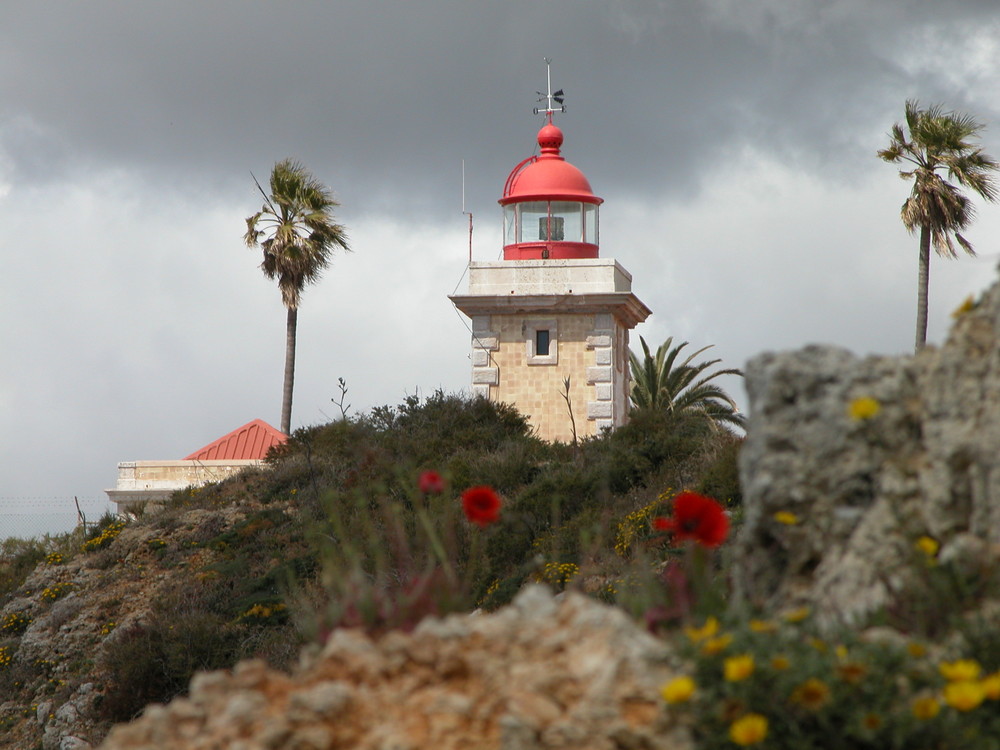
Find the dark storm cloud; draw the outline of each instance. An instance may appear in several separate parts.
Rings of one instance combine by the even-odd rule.
[[[565,156],[582,169],[602,198],[602,255],[619,259],[634,275],[634,289],[655,313],[637,332],[654,346],[672,335],[739,367],[761,350],[826,340],[860,351],[900,352],[911,347],[915,245],[897,219],[907,188],[874,154],[909,96],[970,112],[988,123],[1000,123],[1000,14],[993,0],[635,0],[433,0],[429,2],[118,2],[6,2],[0,10],[0,209],[4,216],[0,328],[6,367],[0,370],[0,524],[6,495],[101,496],[120,460],[179,457],[252,418],[277,419],[285,317],[276,292],[242,243],[243,219],[259,203],[248,172],[264,180],[275,159],[296,156],[336,190],[355,253],[339,256],[321,284],[306,294],[297,364],[295,426],[329,416],[337,376],[345,376],[357,411],[440,386],[452,391],[468,385],[468,329],[446,300],[462,284],[469,236],[459,211],[464,158],[468,208],[476,213],[476,259],[494,258],[500,246],[497,199],[508,171],[532,150],[541,119],[530,114],[550,56],[554,87],[566,90]],[[984,210],[972,232],[981,260],[933,264],[931,338],[940,341],[954,305],[992,280],[1000,223]],[[1000,156],[995,126],[984,134],[986,149]]]
[[[245,186],[248,169],[262,172],[284,155],[300,157],[326,178],[355,210],[405,204],[416,209],[451,210],[457,199],[461,159],[466,157],[470,200],[491,207],[514,154],[530,154],[538,119],[530,116],[535,90],[544,87],[543,55],[554,58],[554,85],[567,90],[567,155],[584,157],[591,180],[605,192],[626,190],[689,193],[742,142],[822,167],[828,159],[843,168],[870,157],[873,146],[853,136],[900,109],[902,98],[920,93],[892,57],[921,26],[941,22],[955,33],[994,14],[990,3],[895,2],[890,4],[715,1],[586,3],[577,1],[480,3],[446,0],[415,3],[106,2],[25,4],[5,12],[2,35],[2,141],[16,181],[49,181],[69,173],[111,166],[140,171],[153,183],[188,183],[192,189]],[[943,94],[927,79],[928,95]]]

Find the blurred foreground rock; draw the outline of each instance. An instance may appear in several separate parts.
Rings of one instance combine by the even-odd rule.
[[[941,544],[939,560],[970,571],[997,563],[996,546],[1000,539],[1000,287],[994,286],[979,302],[961,313],[942,348],[926,347],[915,356],[859,358],[840,348],[812,346],[792,353],[766,353],[751,360],[746,369],[751,418],[740,466],[747,523],[736,544],[738,591],[748,601],[769,607],[811,604],[824,621],[853,623],[883,607],[902,607],[906,600],[922,596],[918,539],[927,535]],[[877,414],[851,414],[851,406],[859,399],[875,399]],[[793,513],[800,522],[785,525],[774,518],[777,512]]]
[[[291,678],[258,662],[243,662],[232,672],[200,673],[192,682],[190,697],[148,708],[141,719],[115,728],[101,747],[106,750],[239,748],[243,750],[270,748],[380,750],[435,750],[572,748],[576,750],[683,750],[692,746],[686,732],[666,726],[657,688],[671,675],[664,645],[643,632],[620,611],[573,593],[557,599],[541,586],[525,588],[512,605],[495,613],[425,620],[412,634],[393,632],[376,641],[356,631],[337,630],[319,655],[304,658],[302,667]]]

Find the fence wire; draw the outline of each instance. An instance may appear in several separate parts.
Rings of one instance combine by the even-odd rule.
[[[46,534],[54,535],[71,531],[82,523],[93,524],[106,512],[114,512],[114,506],[106,497],[84,496],[0,496],[0,541],[11,537],[24,538],[40,537]]]

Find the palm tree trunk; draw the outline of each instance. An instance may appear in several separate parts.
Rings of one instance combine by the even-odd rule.
[[[297,308],[288,308],[286,324],[286,347],[283,392],[281,420],[280,430],[287,435],[291,432],[290,427],[295,364],[296,333],[297,325]]]
[[[919,351],[924,346],[926,342],[928,311],[929,263],[930,255],[930,231],[926,225],[921,227],[918,269],[918,289],[915,351]]]

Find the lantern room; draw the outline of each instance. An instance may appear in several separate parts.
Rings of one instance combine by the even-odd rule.
[[[566,161],[560,154],[563,138],[563,132],[552,123],[550,114],[549,120],[538,133],[539,155],[530,157],[516,166],[508,176],[500,203],[504,210],[504,260],[597,258],[599,253],[599,230],[598,207],[604,201],[594,195],[587,179],[580,170]]]

